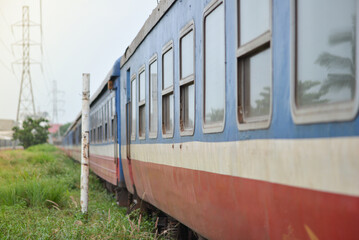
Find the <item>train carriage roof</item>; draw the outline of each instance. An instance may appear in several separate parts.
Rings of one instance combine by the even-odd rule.
[[[108,81],[115,79],[120,76],[120,64],[121,58],[120,58],[118,59],[117,59],[113,66],[105,78],[100,85],[96,92],[91,96],[90,102],[90,106],[92,106],[100,97],[104,90],[105,92],[106,90]],[[65,134],[65,136],[67,135],[69,131],[73,129],[79,122],[81,119],[82,111],[80,111],[73,122],[67,130]]]
[[[121,59],[121,63],[120,67],[124,67],[123,66],[130,58],[134,53],[138,47],[146,37],[156,25],[165,14],[168,10],[176,1],[177,0],[161,0],[159,4],[157,6],[152,12],[133,41],[132,42],[126,49],[126,50]]]

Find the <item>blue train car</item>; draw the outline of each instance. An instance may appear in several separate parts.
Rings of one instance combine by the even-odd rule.
[[[91,113],[96,119],[91,118],[92,152],[95,158],[104,154],[103,160],[93,160],[90,165],[99,176],[133,196],[153,205],[207,239],[356,239],[359,234],[359,127],[358,107],[359,103],[358,64],[358,3],[354,0],[236,0],[168,0],[161,1],[105,80],[91,104]],[[114,124],[99,119],[99,111],[116,95],[117,140],[95,142],[99,135]],[[78,143],[75,121],[66,140],[69,144]],[[104,174],[103,169],[113,170],[111,177]],[[105,86],[109,83],[115,87],[110,92]]]
[[[111,184],[113,188],[119,187],[120,188],[124,186],[124,179],[121,166],[118,137],[120,129],[117,126],[118,122],[116,109],[116,92],[120,70],[119,65],[121,60],[118,60],[108,74],[96,92],[92,95],[90,103],[90,157],[89,161],[91,170],[102,179]],[[78,161],[81,161],[81,113],[79,113],[74,122],[69,128],[63,143],[65,151],[72,157]],[[109,82],[111,82],[111,88],[108,87]]]
[[[250,0],[232,1],[210,0],[197,1],[184,0],[180,1],[161,1],[121,59],[121,154],[127,189],[207,238],[213,239],[353,239],[358,236],[359,212],[359,164],[358,137],[359,133],[357,67],[357,20],[358,6],[356,1],[256,1]]]

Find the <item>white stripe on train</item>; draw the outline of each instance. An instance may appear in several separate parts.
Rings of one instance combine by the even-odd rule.
[[[169,144],[137,144],[131,145],[131,158],[141,161],[215,173],[252,179],[322,191],[355,196],[359,196],[359,137],[344,137],[342,138],[298,139],[281,139],[255,140],[213,143],[203,142],[193,142]],[[122,158],[126,158],[126,146],[121,146]]]

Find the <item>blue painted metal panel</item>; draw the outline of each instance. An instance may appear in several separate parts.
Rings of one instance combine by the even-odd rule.
[[[121,71],[120,70],[120,64],[121,58],[119,58],[116,62],[114,66],[114,73],[118,74],[116,79],[114,85],[116,91],[115,100],[116,107],[117,123],[117,141],[119,145],[120,147],[121,145],[121,116],[119,111],[121,104],[121,99],[120,95],[121,91],[120,76]],[[119,163],[119,175],[120,179],[118,180],[119,184],[122,183],[125,185],[125,180],[122,165],[121,148],[118,153]]]
[[[162,139],[161,125],[162,119],[160,110],[158,119],[158,139],[148,139],[149,110],[146,108],[146,140],[138,140],[138,131],[136,131],[136,140],[130,143],[137,144],[166,143],[173,143],[193,141],[206,141],[211,142],[262,139],[283,139],[318,138],[352,136],[359,136],[359,120],[358,116],[354,121],[299,125],[294,124],[291,114],[290,95],[290,19],[290,1],[284,0],[273,0],[272,31],[273,87],[272,91],[273,97],[273,112],[270,127],[266,129],[239,131],[237,125],[236,111],[237,77],[237,61],[236,57],[237,39],[237,10],[236,1],[225,1],[226,23],[226,101],[225,128],[222,133],[206,134],[202,133],[203,85],[203,17],[204,9],[211,0],[201,1],[182,0],[176,2],[149,34],[131,57],[121,69],[122,75],[126,77],[125,71],[132,69],[127,74],[136,74],[144,63],[146,67],[146,105],[149,101],[148,61],[156,52],[158,56],[158,85],[161,90],[162,83],[162,61],[161,56],[163,46],[171,40],[173,41],[175,62],[174,69],[175,78],[174,89],[174,106],[175,110],[174,137],[170,139]],[[179,42],[180,30],[193,19],[195,26],[195,64],[196,120],[194,136],[181,137],[179,133]],[[158,91],[158,110],[162,109],[162,94]],[[127,98],[129,98],[130,90],[127,82]],[[127,80],[122,76],[121,81]],[[125,114],[120,116],[124,120]],[[136,129],[138,128],[138,117]],[[122,140],[126,139],[124,134]]]

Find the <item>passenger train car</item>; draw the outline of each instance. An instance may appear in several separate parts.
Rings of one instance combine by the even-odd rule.
[[[357,239],[359,235],[359,123],[358,111],[359,95],[358,72],[358,21],[359,3],[354,0],[236,0],[162,0],[153,11],[136,37],[116,63],[91,101],[91,128],[90,167],[97,175],[131,196],[136,196],[174,218],[203,237],[210,239]],[[80,114],[67,133],[64,145],[67,152],[79,156],[80,130]]]

